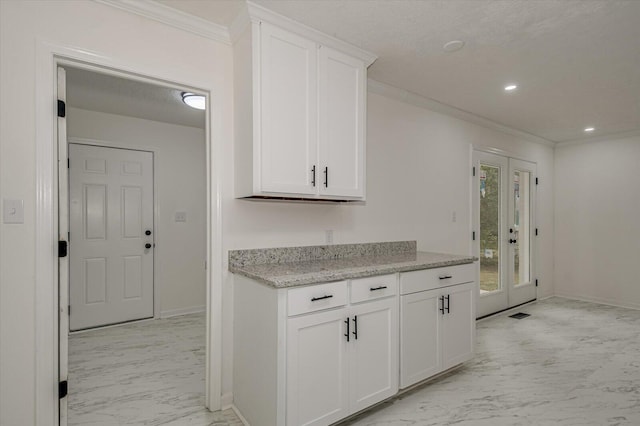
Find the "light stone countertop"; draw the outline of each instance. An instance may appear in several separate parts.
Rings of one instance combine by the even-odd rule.
[[[408,252],[382,254],[378,255],[348,257],[276,263],[244,264],[236,264],[230,262],[229,270],[275,288],[282,288],[357,278],[401,272],[465,264],[474,262],[477,258],[470,256],[465,256],[427,252],[406,251]]]

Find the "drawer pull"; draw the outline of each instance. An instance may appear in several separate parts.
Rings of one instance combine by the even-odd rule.
[[[374,287],[370,288],[370,291],[376,291],[380,290],[387,289],[387,286],[381,286],[377,287]]]
[[[439,279],[442,280],[447,279],[451,279],[452,277],[452,275],[443,275],[439,276]]]
[[[334,296],[332,295],[325,295],[321,297],[314,297],[310,300],[313,302],[326,299],[331,298]]]

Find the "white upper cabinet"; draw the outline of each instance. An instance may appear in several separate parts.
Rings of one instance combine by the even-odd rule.
[[[375,60],[374,56],[360,49],[282,17],[249,2],[247,16],[238,18],[231,29],[234,40],[235,150],[235,194],[237,198],[260,197],[343,200],[365,200],[366,82],[366,69]],[[243,20],[251,24],[242,25]]]

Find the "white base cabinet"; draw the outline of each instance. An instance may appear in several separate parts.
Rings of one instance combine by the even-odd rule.
[[[434,289],[414,292],[400,295],[401,307],[400,388],[403,389],[466,361],[472,358],[474,352],[475,332],[475,282],[471,281]],[[455,273],[441,273],[437,280],[464,280],[472,276],[474,265],[451,268]],[[415,290],[415,280],[421,276],[412,272],[400,276],[401,288]],[[429,277],[425,273],[424,280],[425,289],[431,287]]]
[[[251,426],[326,426],[397,394],[399,379],[398,338],[399,314],[397,274],[388,275],[288,289],[273,289],[241,276],[235,276],[234,317],[234,403]]]

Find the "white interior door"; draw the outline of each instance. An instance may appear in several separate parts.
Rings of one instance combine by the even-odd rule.
[[[72,331],[133,320],[153,317],[153,154],[148,152],[74,144],[69,144],[70,279],[70,327]]]
[[[473,193],[475,242],[474,247],[475,254],[480,260],[480,267],[477,312],[478,318],[536,299],[535,281],[533,277],[534,253],[534,240],[535,184],[536,164],[484,152],[474,151],[475,176]]]

